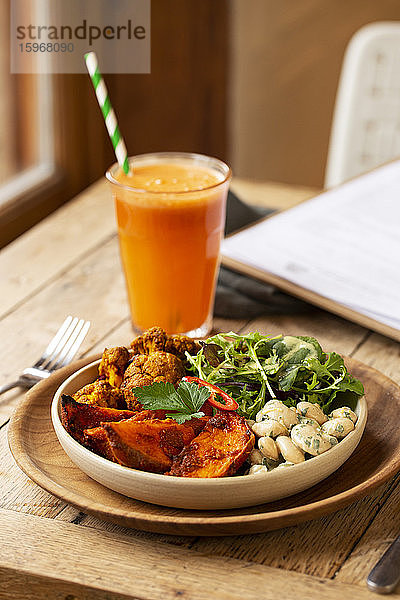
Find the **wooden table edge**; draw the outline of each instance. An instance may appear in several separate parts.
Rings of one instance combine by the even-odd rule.
[[[184,590],[193,599],[204,600],[205,573],[213,582],[212,597],[218,600],[228,597],[241,599],[245,589],[248,600],[262,597],[266,600],[276,599],[276,590],[280,589],[280,596],[290,598],[296,590],[296,597],[308,597],[317,595],[324,600],[336,600],[339,593],[356,600],[362,600],[374,597],[367,589],[360,585],[341,582],[326,578],[316,577],[240,559],[214,556],[165,543],[134,538],[124,533],[100,531],[71,523],[8,510],[0,509],[0,531],[4,542],[0,547],[0,573],[6,574],[5,583],[8,587],[11,576],[24,580],[24,585],[37,582],[39,577],[43,586],[53,590],[63,584],[80,586],[82,591],[107,592],[107,598],[154,598],[154,592],[166,600],[183,594],[178,590]],[[33,553],[31,562],[18,560],[18,550],[14,544],[16,537],[19,541],[18,547],[31,548]],[[105,550],[113,568],[104,573],[103,559]],[[180,576],[171,578],[171,569],[179,569]],[[149,565],[153,565],[152,578],[148,577]],[[186,569],[180,571],[178,566],[184,564]],[[61,544],[60,553],[53,550]],[[77,555],[77,548],[83,549]],[[3,585],[0,580],[0,593]]]

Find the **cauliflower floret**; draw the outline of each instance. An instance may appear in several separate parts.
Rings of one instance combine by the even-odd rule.
[[[168,336],[164,330],[159,327],[153,327],[138,337],[131,343],[131,347],[133,354],[144,354],[149,355],[155,352],[167,352],[176,356],[183,360],[185,359],[185,351],[192,355],[196,354],[200,348],[200,344],[188,336],[180,335],[176,335]]]
[[[168,382],[176,385],[185,374],[185,370],[182,361],[177,357],[172,354],[164,352],[156,351],[149,355],[139,354],[134,356],[131,362],[125,372],[124,379],[121,385],[121,389],[124,393],[128,408],[134,410],[138,410],[138,404],[131,390],[136,387],[142,387],[157,382]]]
[[[125,370],[130,358],[130,353],[126,347],[115,347],[109,349],[105,348],[99,368],[99,375],[104,376],[111,386],[114,386],[119,388],[122,382]]]
[[[99,379],[94,382],[87,385],[82,388],[73,395],[74,400],[79,403],[94,405],[107,408],[126,409],[126,404],[123,392],[119,389],[110,385],[108,381]]]
[[[167,339],[167,335],[165,331],[159,327],[153,327],[148,330],[141,335],[134,339],[131,345],[131,349],[134,354],[141,354],[148,355],[154,352],[160,351],[164,351],[165,343]]]
[[[195,355],[200,349],[200,343],[187,336],[181,335],[173,335],[169,336],[165,344],[165,351],[178,356],[181,360],[185,360],[185,352],[187,352],[191,355]]]

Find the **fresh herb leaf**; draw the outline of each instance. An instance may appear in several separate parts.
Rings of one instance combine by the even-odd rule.
[[[171,383],[157,382],[147,386],[133,388],[132,391],[136,399],[142,404],[144,409],[155,410],[176,410],[182,406],[182,403],[174,387]]]
[[[219,345],[211,343],[199,342],[203,348],[205,358],[211,366],[217,367],[223,361],[220,355],[221,349]]]
[[[207,388],[199,386],[195,383],[181,381],[177,389],[172,384],[168,383],[157,382],[147,386],[133,388],[132,391],[137,401],[141,403],[145,409],[152,410],[164,410],[169,411],[166,416],[173,419],[179,423],[182,423],[193,418],[198,418],[204,416],[200,409],[210,396],[210,392]]]
[[[296,365],[294,365],[284,370],[281,374],[282,376],[280,379],[280,389],[284,391],[290,391],[292,387],[295,383],[299,371],[301,367]]]
[[[318,359],[321,361],[324,354],[322,349],[319,343],[314,337],[302,336],[295,336],[299,339],[312,345],[314,348],[317,354]]]
[[[204,413],[200,411],[200,412],[190,414],[176,413],[166,413],[166,417],[172,419],[173,419],[179,424],[181,424],[194,418],[200,418],[204,416]]]
[[[338,354],[334,352],[332,352],[328,354],[328,358],[326,362],[324,363],[324,367],[330,371],[338,371],[343,368],[345,367],[344,362],[342,357]]]
[[[184,381],[181,381],[177,389],[175,390],[180,399],[184,406],[189,410],[194,413],[198,411],[208,399],[210,396],[210,391],[206,387],[200,386],[196,383]]]

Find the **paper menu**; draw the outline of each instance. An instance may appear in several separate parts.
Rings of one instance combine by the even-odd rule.
[[[396,329],[400,330],[400,161],[396,161],[322,194],[295,207],[252,226],[224,240],[222,247],[222,256],[255,268],[259,271],[273,274]]]

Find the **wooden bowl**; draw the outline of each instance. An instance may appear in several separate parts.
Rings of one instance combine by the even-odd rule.
[[[318,483],[333,473],[348,459],[358,445],[364,430],[367,418],[367,407],[365,398],[360,399],[356,408],[358,419],[355,429],[334,447],[325,453],[286,469],[278,469],[249,476],[239,476],[210,479],[169,477],[125,467],[98,456],[81,445],[68,434],[60,421],[60,404],[61,394],[74,394],[78,389],[98,378],[98,360],[80,369],[65,380],[58,389],[52,402],[51,413],[52,422],[59,442],[70,459],[87,475],[108,488],[134,499],[169,507],[189,509],[229,509],[256,505],[281,499],[302,491]]]

